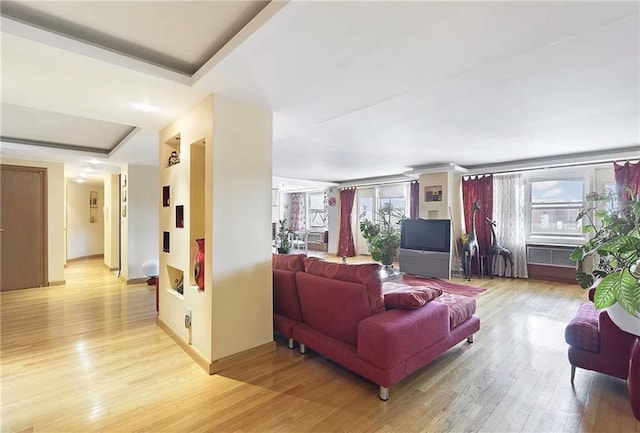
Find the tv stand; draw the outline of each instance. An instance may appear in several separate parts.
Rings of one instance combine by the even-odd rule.
[[[451,278],[451,256],[450,252],[439,252],[418,250],[400,249],[399,260],[400,272],[422,276],[449,279]]]

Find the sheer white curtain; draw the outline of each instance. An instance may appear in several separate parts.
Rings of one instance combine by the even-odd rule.
[[[523,278],[528,278],[527,268],[525,224],[526,205],[525,200],[525,182],[522,174],[494,175],[493,186],[493,214],[496,225],[495,230],[498,243],[511,251],[514,263],[513,276]],[[502,275],[504,271],[504,262],[500,257],[495,268],[497,274]],[[506,276],[511,276],[509,271]]]
[[[306,220],[305,197],[305,193],[293,193],[291,196],[291,210],[289,228],[292,231],[302,231],[306,230]]]

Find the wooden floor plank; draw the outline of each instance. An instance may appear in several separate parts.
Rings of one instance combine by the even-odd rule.
[[[583,432],[610,431],[640,433],[640,423],[633,418],[624,381],[592,372],[577,370],[575,389],[571,385],[563,330],[587,295],[576,286],[539,281],[504,279],[474,279],[468,284],[489,289],[476,297],[481,326],[473,344],[461,343],[391,389],[389,402],[379,401],[377,386],[311,351],[305,356],[287,348],[284,339],[276,338],[277,350],[209,377],[155,323],[155,294],[152,286],[123,284],[96,259],[71,262],[65,272],[66,285],[0,293],[1,431],[6,432],[150,432],[381,432],[529,432],[552,431]]]

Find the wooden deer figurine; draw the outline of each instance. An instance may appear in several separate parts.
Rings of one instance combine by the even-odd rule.
[[[492,245],[490,249],[490,259],[489,268],[491,271],[491,279],[495,272],[495,264],[499,256],[502,256],[504,261],[504,266],[503,277],[506,276],[507,261],[510,264],[511,278],[513,278],[514,274],[512,254],[510,250],[502,246],[498,243],[495,231],[496,222],[486,217],[485,218],[486,222],[490,226],[492,234]]]
[[[474,255],[476,256],[478,271],[480,268],[479,248],[477,240],[475,217],[477,211],[481,211],[479,204],[476,200],[473,204],[471,221],[472,229],[462,249],[464,264],[465,277],[470,281],[472,272],[471,262]]]

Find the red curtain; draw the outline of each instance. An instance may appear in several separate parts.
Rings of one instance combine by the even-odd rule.
[[[631,198],[625,187],[630,187],[634,196],[640,193],[640,162],[635,163],[631,163],[627,161],[627,162],[621,165],[614,162],[614,170],[616,185],[616,189],[618,194],[622,200],[628,200]]]
[[[339,242],[337,255],[343,257],[352,257],[356,255],[352,230],[351,217],[356,191],[356,188],[348,188],[341,190],[340,195],[341,202],[340,219]]]
[[[419,183],[418,181],[412,181],[410,185],[410,189],[409,212],[409,219],[418,219],[419,215],[419,198],[420,194]]]
[[[485,175],[472,178],[463,178],[462,185],[464,215],[466,232],[471,234],[472,228],[472,224],[471,220],[473,204],[477,200],[482,211],[476,212],[475,222],[476,226],[476,234],[478,242],[480,255],[488,255],[491,247],[491,230],[489,226],[486,222],[485,217],[493,219],[493,176],[489,175]],[[474,258],[472,261],[474,266],[473,271],[477,272]]]

